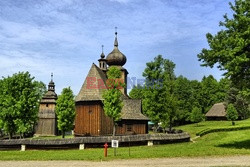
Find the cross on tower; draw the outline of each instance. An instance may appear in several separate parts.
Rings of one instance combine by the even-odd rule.
[[[53,73],[51,73],[51,81],[53,81]]]
[[[115,27],[115,34],[117,37],[117,27]]]

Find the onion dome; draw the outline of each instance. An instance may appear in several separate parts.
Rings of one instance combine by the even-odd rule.
[[[105,53],[104,55],[103,51],[100,57],[103,59],[105,58]]]
[[[126,63],[126,59],[127,60],[125,55],[119,51],[118,47],[117,32],[115,32],[116,37],[115,38],[114,44],[114,48],[112,52],[108,54],[107,59],[106,57],[107,63],[110,66],[114,65],[117,66],[122,66]]]
[[[102,52],[100,56],[102,60],[103,59],[105,58],[105,54],[103,53],[103,49],[104,45],[102,45]]]

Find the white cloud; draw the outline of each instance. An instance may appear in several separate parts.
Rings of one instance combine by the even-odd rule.
[[[222,19],[222,15],[228,11],[225,0],[209,1],[210,2],[187,0],[173,1],[157,0],[153,1],[147,0],[115,0],[93,1],[70,0],[56,1],[51,0],[32,3],[27,1],[18,4],[15,0],[0,1],[0,76],[4,76],[22,70],[29,70],[40,79],[46,80],[52,70],[59,78],[58,85],[61,89],[64,85],[72,85],[73,90],[78,90],[83,81],[84,75],[87,73],[92,62],[97,62],[101,51],[101,45],[104,44],[104,50],[107,55],[112,50],[114,37],[114,27],[118,26],[118,33],[119,47],[123,53],[127,56],[128,60],[127,69],[132,71],[135,64],[139,64],[136,73],[131,72],[132,75],[141,76],[145,63],[152,60],[157,54],[163,54],[172,53],[166,58],[179,58],[183,56],[190,57],[190,61],[195,61],[197,52],[206,44],[205,33],[218,31],[218,22]],[[187,66],[191,63],[186,61],[186,65],[181,66],[179,71],[187,71],[191,68],[193,71],[197,71],[199,62],[195,62],[197,66]],[[116,5],[112,2],[118,2]]]

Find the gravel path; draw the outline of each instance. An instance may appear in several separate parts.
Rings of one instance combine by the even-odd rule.
[[[89,167],[87,166],[96,167],[138,167],[142,166],[143,167],[179,167],[179,166],[183,167],[194,167],[227,166],[233,166],[231,167],[240,166],[248,166],[250,167],[250,156],[231,156],[229,157],[214,157],[200,158],[202,157],[196,158],[165,158],[157,159],[129,160],[122,160],[106,161],[100,162],[78,161],[0,161],[0,167]]]

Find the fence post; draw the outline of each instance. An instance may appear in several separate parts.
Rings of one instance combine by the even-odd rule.
[[[85,148],[85,144],[80,144],[79,146],[79,150],[84,150]]]
[[[21,151],[25,151],[26,149],[26,145],[21,145]]]

